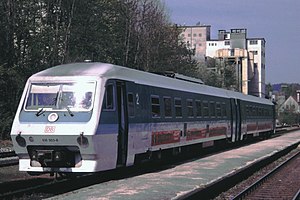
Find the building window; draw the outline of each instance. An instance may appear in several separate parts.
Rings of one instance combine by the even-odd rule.
[[[197,34],[193,34],[193,37],[197,37]]]
[[[258,41],[256,40],[250,40],[250,45],[257,45],[258,43]]]
[[[202,33],[199,33],[199,37],[202,37]]]
[[[182,108],[181,99],[179,98],[175,98],[175,111],[176,117],[182,117]]]
[[[188,40],[186,44],[189,49],[191,46],[190,42]]]
[[[165,117],[172,117],[172,102],[171,97],[164,97],[164,105]]]
[[[151,96],[152,113],[152,117],[156,118],[160,117],[160,100],[158,96]]]
[[[230,56],[234,56],[236,54],[234,52],[236,51],[234,49],[230,49]]]
[[[225,41],[225,45],[228,46],[230,45],[230,41]]]

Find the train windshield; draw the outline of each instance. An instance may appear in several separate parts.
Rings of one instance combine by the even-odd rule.
[[[73,111],[88,111],[92,109],[92,108],[96,82],[85,82],[83,83],[32,83],[29,90],[29,93],[26,100],[25,109],[26,110],[38,111],[39,110],[66,110],[70,112]]]

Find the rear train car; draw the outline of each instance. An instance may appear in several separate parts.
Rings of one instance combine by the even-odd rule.
[[[11,135],[15,151],[19,157],[19,170],[24,171],[42,173],[75,173],[103,171],[126,166],[155,157],[159,159],[164,151],[170,151],[175,154],[192,145],[211,146],[216,142],[236,142],[254,136],[273,133],[275,125],[274,110],[274,105],[268,100],[208,86],[197,83],[144,72],[104,63],[75,63],[54,67],[38,73],[30,77],[27,82],[12,127]]]

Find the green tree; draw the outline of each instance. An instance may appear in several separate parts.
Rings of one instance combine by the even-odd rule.
[[[223,88],[228,89],[234,90],[238,91],[237,85],[236,74],[235,66],[233,65],[226,65],[224,69],[223,75],[224,85],[223,83]]]
[[[293,112],[289,110],[285,110],[284,112],[280,113],[280,116],[279,114],[278,120],[283,124],[291,125],[298,124],[299,124],[299,113]]]
[[[211,58],[207,58],[207,62],[199,62],[198,65],[198,77],[203,80],[205,84],[216,87],[232,90],[237,90],[236,85],[236,79],[235,70],[234,66],[228,65],[224,66],[224,64],[220,62],[219,62],[215,59]]]
[[[170,24],[163,2],[156,0],[99,0],[81,1],[71,0],[67,1],[59,0],[38,0],[32,1],[10,0],[3,0],[0,4],[0,106],[0,115],[3,120],[0,124],[1,135],[6,138],[8,134],[23,88],[28,77],[37,72],[62,63],[79,62],[89,59],[93,61],[107,62],[147,71],[161,72],[167,70],[194,76],[197,70],[196,63],[191,56],[195,53],[187,49],[182,41],[178,41],[180,31],[177,26]]]

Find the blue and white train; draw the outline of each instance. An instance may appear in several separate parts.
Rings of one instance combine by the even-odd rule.
[[[33,75],[27,81],[12,127],[11,135],[15,151],[19,158],[19,170],[31,173],[74,173],[95,172],[133,165],[138,162],[155,157],[161,158],[162,152],[169,151],[176,153],[186,149],[190,146],[198,145],[202,147],[210,146],[217,142],[235,142],[246,139],[247,137],[273,133],[275,126],[275,118],[274,105],[269,100],[199,84],[195,81],[188,81],[140,71],[105,63],[75,63],[53,67]]]

